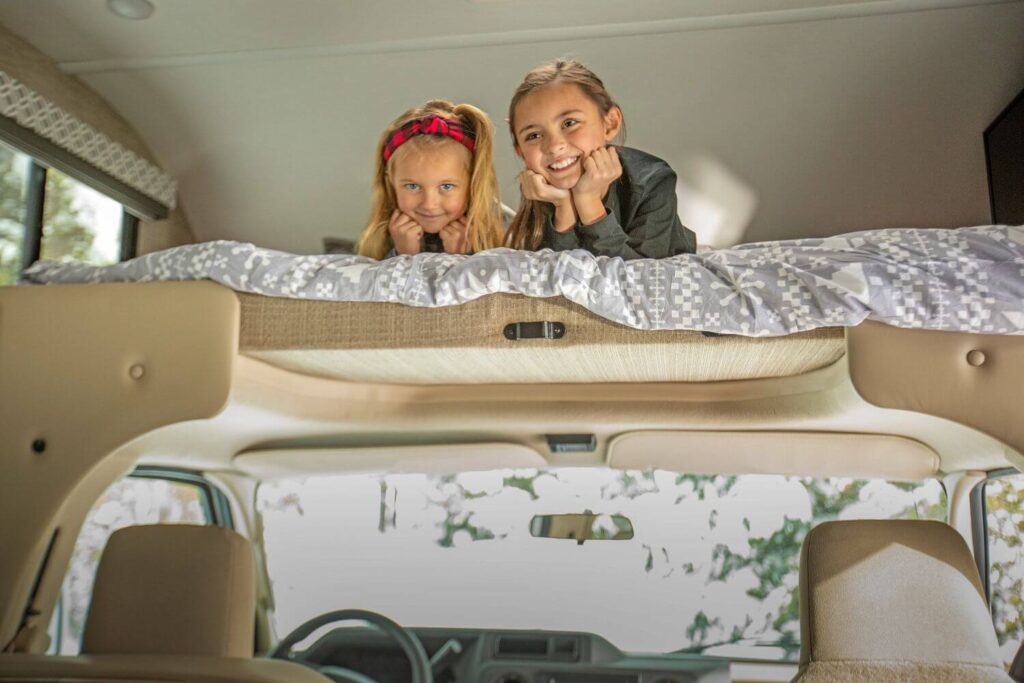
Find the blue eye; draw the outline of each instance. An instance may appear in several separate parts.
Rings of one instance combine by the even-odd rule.
[[[441,190],[445,192],[449,192],[454,189],[455,189],[455,185],[451,183],[445,183],[440,186]]]
[[[419,189],[419,185],[415,183],[406,183],[403,185],[404,189],[411,191],[415,191]]]

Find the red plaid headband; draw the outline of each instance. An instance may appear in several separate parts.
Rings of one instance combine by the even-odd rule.
[[[471,153],[475,149],[475,136],[472,131],[464,127],[461,122],[455,119],[447,119],[433,114],[422,118],[411,121],[398,129],[386,140],[383,156],[385,162],[389,160],[397,148],[412,138],[419,135],[431,135],[449,137],[464,145]]]

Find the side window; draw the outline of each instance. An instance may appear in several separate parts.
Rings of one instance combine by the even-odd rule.
[[[138,221],[121,203],[52,167],[47,167],[14,148],[0,142],[0,286],[16,284],[23,268],[37,259],[78,261],[98,265],[109,265],[135,256]]]
[[[193,524],[204,525],[213,523],[213,503],[210,499],[208,489],[192,481],[132,476],[115,483],[100,497],[87,516],[76,543],[62,589],[60,600],[51,622],[51,654],[78,655],[99,559],[108,539],[117,530],[129,526],[149,524]]]
[[[1024,475],[1019,474],[990,479],[985,485],[986,516],[988,537],[989,577],[993,618],[1004,662],[1011,663],[1024,637],[1024,547],[1022,540],[1024,526]]]
[[[100,265],[116,264],[120,259],[122,206],[117,202],[51,168],[46,175],[43,227],[40,255],[43,259],[80,261]]]
[[[14,284],[17,280],[21,267],[25,240],[25,224],[27,178],[31,159],[0,142],[0,285]]]

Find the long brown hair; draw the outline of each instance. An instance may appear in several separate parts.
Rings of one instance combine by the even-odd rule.
[[[401,147],[388,161],[383,160],[385,145],[392,133],[411,121],[432,115],[458,119],[475,137],[475,145],[470,166],[470,181],[468,207],[466,213],[470,248],[474,252],[501,246],[503,239],[503,226],[498,195],[498,187],[493,160],[493,144],[494,128],[488,116],[481,110],[469,104],[454,104],[445,100],[432,100],[419,107],[408,110],[389,124],[382,134],[376,147],[375,167],[372,188],[370,216],[357,246],[357,254],[377,259],[385,258],[394,245],[388,230],[391,214],[397,206],[397,199],[389,174]],[[458,144],[454,140],[421,134],[402,146],[417,147],[445,143]]]
[[[540,65],[528,72],[512,97],[509,107],[508,120],[514,144],[518,147],[515,132],[515,110],[522,99],[538,88],[557,82],[571,83],[579,87],[583,94],[597,106],[602,116],[606,116],[613,108],[621,109],[608,92],[600,78],[580,62],[570,59],[560,59]],[[505,236],[505,245],[516,249],[535,250],[541,246],[548,210],[546,203],[527,199],[521,195],[520,205]]]

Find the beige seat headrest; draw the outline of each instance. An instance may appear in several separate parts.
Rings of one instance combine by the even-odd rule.
[[[101,558],[82,642],[82,654],[128,654],[251,657],[253,652],[255,611],[255,573],[253,551],[248,540],[233,531],[217,527],[184,525],[154,525],[123,528],[111,536]]]
[[[975,563],[960,533],[942,522],[915,520],[873,520],[824,523],[809,532],[803,544],[800,569],[801,611],[801,667],[820,662],[836,662],[856,667],[857,663],[910,662],[927,667],[954,665],[972,669],[996,667],[1002,681],[1002,664],[994,630]]]

